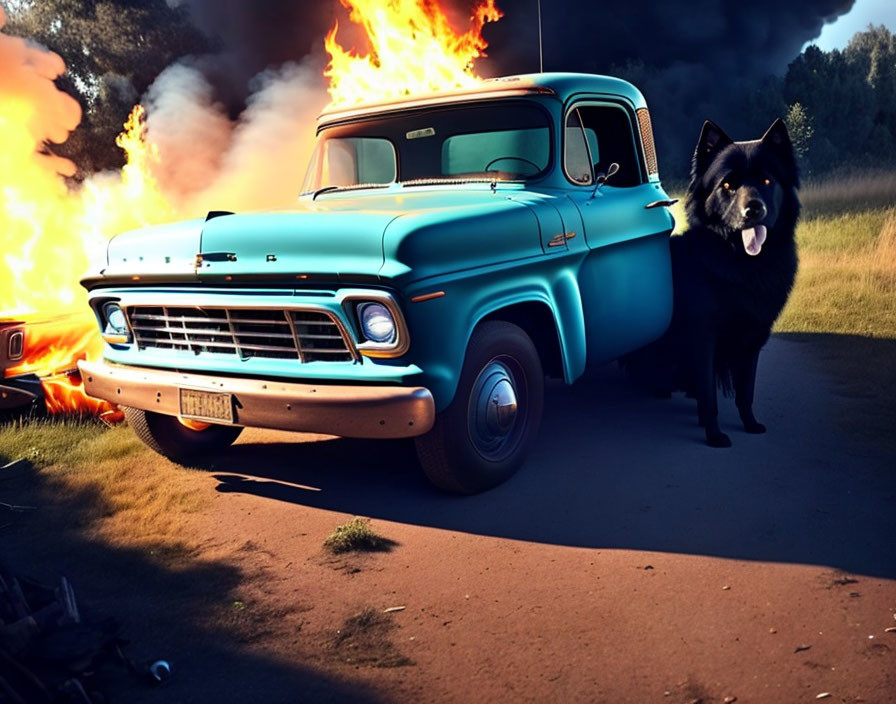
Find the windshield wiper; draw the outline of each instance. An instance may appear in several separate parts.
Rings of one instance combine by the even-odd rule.
[[[414,179],[406,181],[397,182],[403,186],[432,185],[441,184],[453,185],[473,183],[517,182],[516,180],[498,179],[482,176],[484,177],[452,178],[434,177]]]
[[[329,192],[358,190],[365,189],[375,189],[386,188],[392,185],[392,183],[368,183],[364,184],[356,184],[345,186],[341,186],[331,185],[320,188],[314,191],[312,196],[312,200],[315,200],[318,195]]]

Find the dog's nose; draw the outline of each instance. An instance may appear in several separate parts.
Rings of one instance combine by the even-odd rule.
[[[767,212],[765,204],[761,200],[755,199],[749,201],[743,209],[743,215],[745,219],[752,221],[757,221],[762,219],[766,216]]]

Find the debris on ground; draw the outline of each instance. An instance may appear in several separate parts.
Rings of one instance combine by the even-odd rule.
[[[28,578],[15,576],[7,570],[0,569],[0,702],[12,704],[103,704],[108,701],[104,679],[104,665],[116,663],[146,682],[160,683],[170,678],[171,670],[169,663],[159,660],[142,668],[125,657],[121,648],[127,643],[119,635],[119,624],[114,618],[96,619],[85,618],[77,602],[70,581],[63,576],[55,587]]]

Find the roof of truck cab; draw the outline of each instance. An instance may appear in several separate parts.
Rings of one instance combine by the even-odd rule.
[[[323,111],[318,119],[321,124],[408,108],[525,95],[552,95],[564,102],[576,95],[583,93],[627,98],[636,108],[646,107],[645,99],[637,88],[627,81],[613,77],[593,74],[575,73],[538,73],[503,77],[484,80],[470,87],[424,94],[409,95],[386,101],[348,105],[329,106]]]

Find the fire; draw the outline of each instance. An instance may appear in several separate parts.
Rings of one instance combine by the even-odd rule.
[[[7,368],[5,374],[7,378],[29,374],[33,374],[42,377],[73,370],[78,359],[97,358],[102,354],[102,340],[98,333],[96,321],[91,313],[82,311],[78,314],[51,317],[21,316],[24,326],[24,357],[14,365]]]
[[[96,174],[77,184],[68,178],[77,173],[72,161],[53,155],[51,144],[62,144],[82,119],[79,104],[52,82],[66,71],[63,59],[54,53],[2,32],[6,17],[0,5],[0,270],[0,317],[26,318],[25,358],[5,372],[6,376],[33,374],[42,377],[48,408],[54,412],[70,411],[109,414],[111,406],[87,397],[77,375],[71,373],[77,359],[101,357],[102,343],[94,318],[87,313],[86,295],[78,283],[83,274],[101,268],[108,238],[124,230],[199,215],[206,210],[237,199],[257,208],[260,197],[250,184],[231,177],[241,171],[222,157],[222,182],[189,200],[173,190],[166,191],[155,178],[165,157],[147,135],[145,110],[137,104],[115,143],[125,151],[126,164],[120,172]],[[340,0],[368,36],[371,53],[362,56],[337,43],[335,25],[323,42],[332,59],[325,72],[332,104],[350,104],[470,85],[478,81],[472,63],[488,46],[481,34],[484,25],[502,17],[493,0],[478,0],[466,32],[457,32],[436,0]],[[229,157],[262,148],[253,130],[233,130],[247,139],[241,146],[235,141]],[[51,324],[28,325],[27,316],[50,310],[59,318]],[[176,154],[166,166],[178,163]]]
[[[502,15],[495,5],[495,0],[485,0],[474,9],[470,29],[462,34],[455,33],[439,4],[428,0],[394,0],[384,3],[380,0],[339,0],[350,12],[350,19],[364,28],[371,46],[370,54],[360,56],[343,48],[336,40],[338,22],[326,37],[325,46],[332,60],[324,73],[330,80],[329,90],[333,105],[350,104],[393,98],[415,93],[425,93],[472,85],[480,80],[473,72],[472,61],[482,55],[487,45],[481,34],[484,23],[497,21]]]
[[[47,409],[50,414],[69,414],[74,411],[86,415],[94,415],[99,416],[110,424],[120,422],[124,417],[121,410],[105,401],[91,397],[86,394],[80,374],[76,372],[51,376],[41,380]]]
[[[142,107],[136,107],[117,142],[126,152],[127,164],[119,174],[100,174],[75,187],[64,179],[75,174],[75,165],[66,159],[52,155],[47,144],[63,142],[80,121],[80,107],[74,99],[56,88],[52,81],[66,70],[60,56],[0,32],[0,205],[0,316],[25,319],[25,357],[5,372],[5,376],[32,374],[42,377],[75,368],[76,360],[102,355],[102,341],[94,318],[88,311],[85,294],[78,282],[82,275],[102,262],[106,240],[118,231],[177,217],[151,177],[150,166],[157,156],[145,142]],[[106,412],[112,407],[85,397],[65,375],[43,385],[49,406],[53,411]],[[53,311],[55,318],[32,321],[35,313]],[[6,21],[0,7],[0,31]]]

